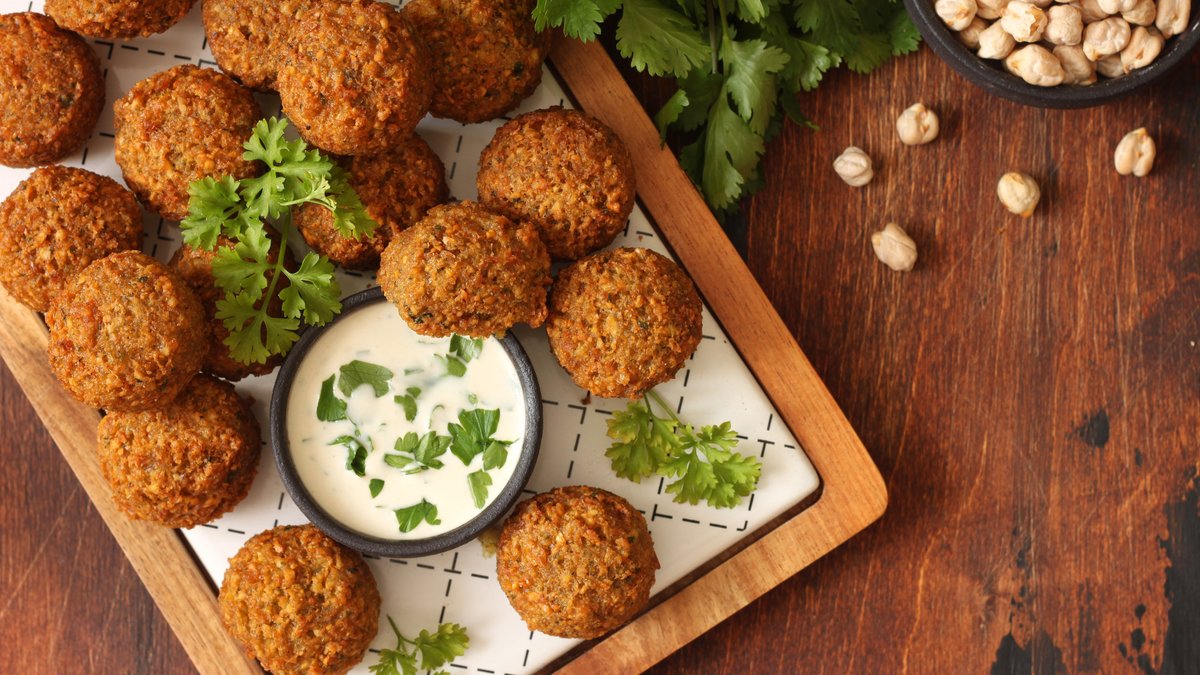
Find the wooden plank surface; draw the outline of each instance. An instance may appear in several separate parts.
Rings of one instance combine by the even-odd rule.
[[[924,51],[868,78],[838,74],[802,103],[823,129],[818,135],[789,128],[767,155],[768,187],[747,209],[749,266],[884,471],[892,504],[881,522],[666,660],[654,672],[955,673],[1197,673],[1200,656],[1200,511],[1194,479],[1200,448],[1200,187],[1200,54],[1146,95],[1090,111],[1038,111],[987,98]],[[0,453],[0,627],[0,672],[193,672],[189,663],[6,371],[0,379]],[[1160,140],[1160,164],[1148,180],[1120,179],[1111,170],[1111,149],[1124,132],[1145,123]],[[867,236],[890,218],[906,224],[923,256],[911,276],[894,275],[872,260]],[[995,179],[1011,167],[1036,174],[1048,194],[1037,216],[1025,222],[1001,214],[993,196]],[[921,149],[898,148],[889,125],[896,112],[918,99],[941,109],[943,138]],[[873,185],[857,192],[841,184],[828,168],[835,154],[852,142],[870,150],[882,167]],[[636,77],[634,91],[652,107],[663,99],[663,88]]]

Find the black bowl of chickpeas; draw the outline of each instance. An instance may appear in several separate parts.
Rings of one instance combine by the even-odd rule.
[[[1184,60],[1200,40],[1200,5],[1196,0],[1037,0],[904,0],[911,18],[935,53],[963,76],[990,93],[1031,106],[1054,108],[1080,108],[1098,105],[1122,97],[1153,82]]]

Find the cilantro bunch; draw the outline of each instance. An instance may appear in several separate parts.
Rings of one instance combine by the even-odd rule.
[[[663,137],[673,128],[693,139],[680,151],[680,163],[703,192],[711,208],[719,213],[733,209],[741,198],[762,186],[758,168],[768,140],[782,128],[781,111],[796,123],[812,126],[800,109],[796,94],[814,89],[828,70],[842,64],[859,73],[868,73],[892,56],[916,51],[920,37],[899,0],[538,0],[534,12],[536,28],[561,27],[568,36],[588,41],[598,36],[603,21],[620,11],[616,26],[617,48],[636,70],[677,79],[678,89],[654,118]]]
[[[433,634],[423,629],[415,639],[405,638],[398,629],[390,614],[387,618],[398,643],[394,649],[384,649],[379,652],[379,662],[369,667],[369,671],[375,675],[415,675],[420,671],[429,671],[442,668],[458,656],[463,655],[469,646],[469,637],[465,628],[455,623],[441,623]],[[446,675],[448,671],[440,670],[434,675]]]
[[[309,251],[294,269],[287,265],[286,245],[292,231],[290,208],[307,203],[317,204],[333,212],[335,226],[343,236],[358,238],[371,235],[377,226],[350,185],[346,172],[302,140],[285,140],[287,122],[273,118],[260,121],[245,144],[244,159],[262,163],[266,170],[257,177],[243,179],[206,177],[189,185],[189,215],[180,223],[185,243],[200,250],[217,251],[212,266],[215,282],[226,296],[217,303],[217,315],[230,333],[225,341],[232,358],[243,363],[263,363],[270,355],[285,354],[297,339],[300,324],[323,325],[341,310],[339,287],[333,275],[333,264],[325,257]],[[221,236],[233,242],[222,246]]]
[[[683,423],[658,393],[650,390],[643,399],[632,401],[625,411],[616,412],[608,421],[608,436],[615,441],[605,453],[616,475],[637,482],[655,475],[676,479],[666,485],[667,492],[673,494],[675,502],[694,504],[704,501],[716,508],[733,508],[756,489],[762,466],[760,460],[735,452],[739,437],[728,422],[704,426],[698,431],[691,425]],[[656,406],[664,415],[655,412]]]

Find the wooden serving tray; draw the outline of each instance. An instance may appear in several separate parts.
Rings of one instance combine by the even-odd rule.
[[[852,428],[682,169],[600,45],[558,39],[551,53],[551,64],[580,107],[611,126],[631,149],[642,205],[693,280],[730,339],[799,442],[822,479],[822,490],[815,499],[754,534],[657,598],[655,604],[634,621],[604,639],[586,645],[560,668],[567,673],[627,673],[646,669],[810,564],[881,516],[888,502],[882,478]],[[258,673],[262,671],[225,632],[220,621],[215,589],[178,531],[125,518],[115,509],[95,456],[95,436],[100,413],[74,400],[61,388],[46,364],[47,329],[39,316],[0,291],[0,352],[96,507],[201,673]]]

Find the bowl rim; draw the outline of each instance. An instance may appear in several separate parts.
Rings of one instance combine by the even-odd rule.
[[[422,539],[391,540],[364,534],[347,526],[329,514],[313,499],[300,478],[292,460],[287,434],[287,404],[296,375],[308,352],[326,331],[341,319],[357,311],[386,301],[380,288],[374,287],[345,297],[342,312],[326,325],[307,330],[293,346],[278,373],[271,393],[268,428],[274,459],[285,489],[302,512],[310,521],[334,540],[357,551],[384,558],[408,558],[428,556],[458,547],[473,539],[504,516],[518,499],[531,476],[539,453],[543,428],[543,416],[540,387],[529,357],[511,330],[498,339],[514,366],[521,387],[526,416],[526,432],[513,474],[495,497],[476,516],[450,531]]]
[[[1125,96],[1160,78],[1182,62],[1200,42],[1200,11],[1194,11],[1187,28],[1180,34],[1169,39],[1168,45],[1154,62],[1123,77],[1112,79],[1103,78],[1093,85],[1082,86],[1062,85],[1051,87],[1042,87],[1030,84],[996,66],[1002,61],[981,59],[959,41],[955,32],[945,25],[937,15],[934,8],[934,0],[903,0],[913,21],[925,40],[939,57],[965,78],[988,92],[1029,106],[1047,108],[1081,108],[1099,105]]]

